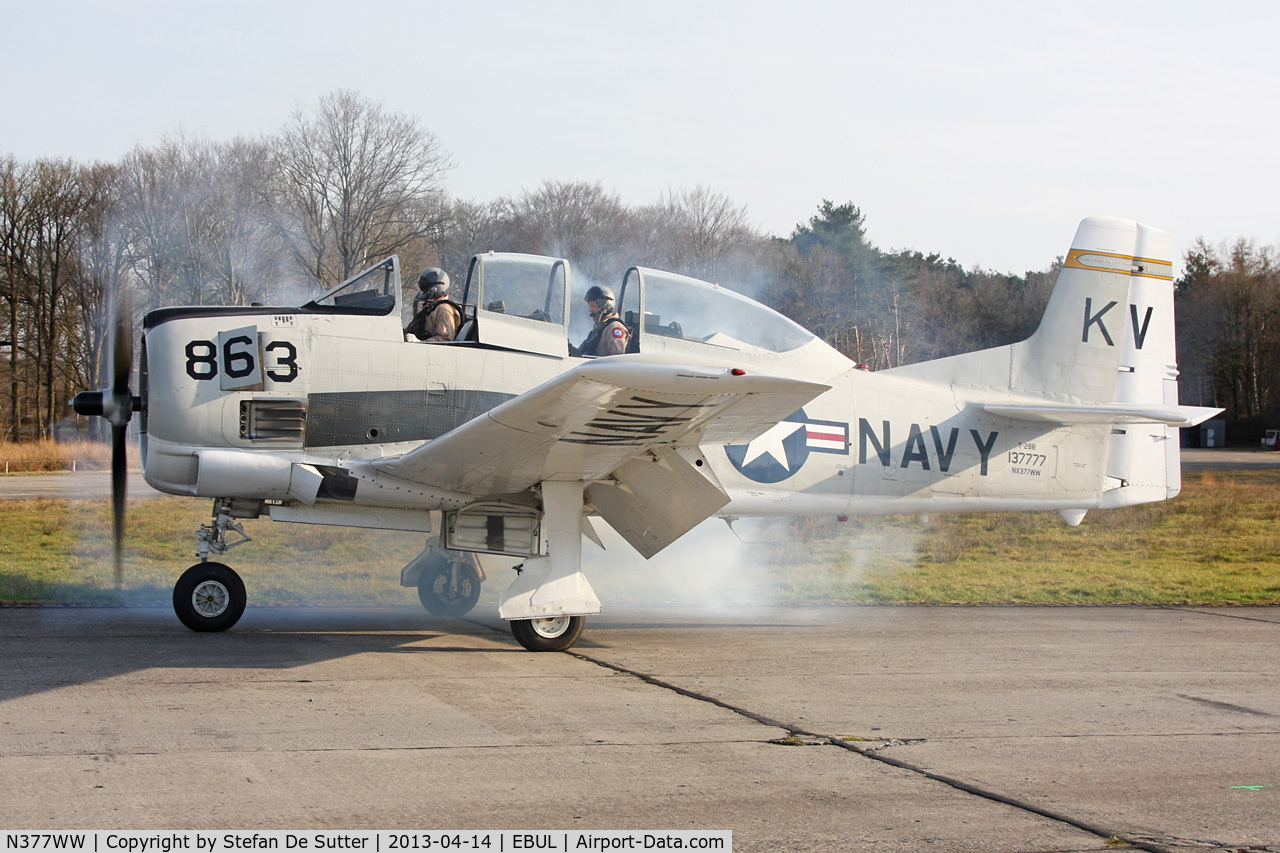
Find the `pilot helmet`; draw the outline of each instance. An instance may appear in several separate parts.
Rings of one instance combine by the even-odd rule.
[[[596,317],[611,315],[616,313],[615,295],[609,287],[594,285],[585,293],[584,300],[589,303],[595,301],[599,310],[591,316]]]
[[[430,300],[447,297],[450,285],[450,279],[447,273],[439,268],[428,268],[421,273],[418,282],[419,287]]]

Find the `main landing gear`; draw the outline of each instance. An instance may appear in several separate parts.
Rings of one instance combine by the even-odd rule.
[[[511,630],[516,639],[525,649],[536,652],[551,651],[563,651],[571,647],[579,638],[583,630],[585,617],[579,616],[561,616],[510,621]]]
[[[461,617],[473,610],[480,596],[483,575],[475,554],[440,549],[430,541],[423,552],[405,568],[405,573],[418,573],[416,585],[420,601],[427,611],[438,616]]]
[[[475,553],[450,550],[440,547],[437,539],[430,539],[423,551],[402,570],[402,586],[416,586],[421,603],[427,611],[438,616],[461,617],[470,612],[477,603],[485,576]],[[531,651],[563,651],[572,646],[581,636],[585,617],[578,615],[509,620],[513,635],[522,646]]]

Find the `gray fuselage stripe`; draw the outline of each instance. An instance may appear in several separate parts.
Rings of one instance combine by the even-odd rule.
[[[458,389],[441,391],[411,390],[322,393],[308,395],[305,447],[317,447],[423,441],[435,439],[515,396],[507,393]]]

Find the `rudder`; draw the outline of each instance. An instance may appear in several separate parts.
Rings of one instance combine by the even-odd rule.
[[[1174,250],[1171,236],[1166,232],[1138,224],[1126,317],[1126,329],[1121,350],[1116,399],[1120,403],[1174,406],[1179,405],[1172,266]],[[1103,507],[1123,506],[1173,498],[1180,490],[1180,435],[1178,427],[1155,424],[1130,424],[1112,431],[1106,470],[1111,488],[1104,494]]]

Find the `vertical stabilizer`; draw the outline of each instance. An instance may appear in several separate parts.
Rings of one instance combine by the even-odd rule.
[[[1039,327],[1029,339],[1014,348],[1014,373],[1011,384],[1012,390],[1044,394],[1071,402],[1110,402],[1115,400],[1121,357],[1127,332],[1129,295],[1141,227],[1134,221],[1093,216],[1081,222]]]
[[[1112,403],[1115,399],[1123,347],[1129,325],[1128,305],[1141,233],[1155,233],[1133,221],[1093,216],[1080,224],[1038,329],[1027,340],[1014,344],[896,368],[886,372],[896,376],[974,387],[1012,398],[1031,396],[1062,403]],[[1171,266],[1166,258],[1162,268],[1167,281]]]

